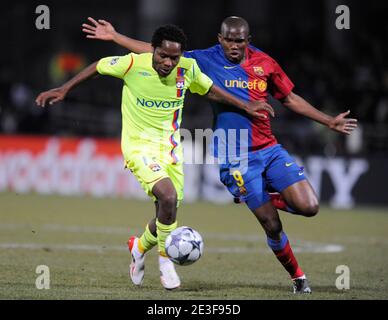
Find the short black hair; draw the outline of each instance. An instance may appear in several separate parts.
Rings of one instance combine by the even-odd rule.
[[[221,28],[220,33],[223,34],[229,29],[232,28],[240,29],[243,28],[247,33],[248,36],[250,34],[250,30],[248,22],[244,19],[240,17],[235,16],[231,16],[224,19],[221,25]]]
[[[179,43],[181,45],[181,49],[183,52],[186,48],[187,44],[187,38],[183,30],[177,26],[172,24],[168,24],[162,26],[155,30],[154,34],[153,34],[151,43],[154,48],[159,47],[161,47],[163,41],[166,40]]]

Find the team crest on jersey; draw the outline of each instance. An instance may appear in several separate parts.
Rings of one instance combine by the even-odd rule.
[[[264,71],[262,66],[254,66],[253,69],[254,73],[259,76],[263,76],[264,75]]]
[[[184,87],[185,81],[184,77],[178,77],[176,81],[176,88],[179,89],[183,89]]]
[[[240,195],[246,195],[247,194],[247,190],[245,186],[240,186],[239,189]]]
[[[160,171],[161,169],[160,165],[156,163],[150,163],[148,167],[154,172]]]

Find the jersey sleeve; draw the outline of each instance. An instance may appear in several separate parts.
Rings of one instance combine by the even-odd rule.
[[[129,54],[124,56],[108,57],[102,58],[97,64],[96,68],[99,74],[104,75],[109,75],[118,78],[123,79],[125,75],[129,72],[133,63],[133,54]]]
[[[184,51],[183,56],[187,58],[191,58],[196,60],[197,64],[201,70],[202,71],[206,73],[208,72],[209,68],[209,60],[211,60],[211,58],[206,50],[192,50],[190,51]]]
[[[204,95],[208,93],[213,84],[213,81],[205,74],[204,74],[198,66],[197,62],[194,59],[194,62],[191,68],[192,76],[193,78],[190,84],[189,88],[190,92],[199,94],[200,95]]]
[[[293,83],[275,60],[273,60],[274,65],[274,69],[271,75],[269,82],[269,90],[272,96],[276,99],[282,99],[289,95],[294,87]]]

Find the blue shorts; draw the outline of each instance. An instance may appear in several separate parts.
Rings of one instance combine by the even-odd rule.
[[[303,167],[299,167],[294,158],[279,144],[249,153],[246,161],[240,161],[220,165],[220,180],[234,197],[238,197],[245,202],[252,211],[263,205],[271,199],[267,191],[268,187],[280,193],[289,186],[299,181],[306,180]]]

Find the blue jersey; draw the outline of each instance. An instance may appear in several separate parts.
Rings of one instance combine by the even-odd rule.
[[[293,84],[274,59],[253,46],[249,46],[246,50],[245,55],[245,62],[242,64],[232,64],[225,56],[221,45],[216,45],[208,49],[188,51],[184,53],[184,56],[196,59],[200,69],[212,79],[215,84],[242,100],[247,101],[259,100],[266,101],[269,93],[278,99],[284,98],[290,93],[294,86]],[[214,129],[218,139],[215,146],[215,154],[218,155],[222,152],[217,152],[221,142],[227,153],[230,147],[236,148],[238,154],[238,150],[244,150],[245,146],[250,151],[262,149],[276,144],[277,142],[272,132],[268,115],[266,119],[252,118],[246,113],[236,107],[214,102],[211,102],[215,117],[214,124]]]

